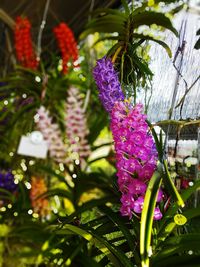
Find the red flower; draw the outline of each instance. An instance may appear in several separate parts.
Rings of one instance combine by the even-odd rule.
[[[28,19],[18,16],[15,21],[14,36],[16,55],[17,59],[22,66],[27,68],[34,69],[32,70],[37,69],[38,63],[35,52],[32,45],[31,34],[30,29],[31,31],[31,25]]]
[[[61,52],[62,60],[62,70],[63,74],[66,74],[68,72],[68,68],[67,64],[70,60],[74,63],[78,58],[78,53],[77,44],[74,35],[72,31],[68,26],[68,25],[62,22],[58,26],[54,27],[53,31],[57,40],[57,43],[59,48]]]

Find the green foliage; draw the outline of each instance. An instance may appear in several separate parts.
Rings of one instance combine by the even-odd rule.
[[[177,32],[172,25],[171,22],[164,14],[149,10],[147,4],[143,4],[143,6],[133,10],[128,5],[126,1],[122,1],[125,12],[105,8],[105,9],[100,8],[94,11],[92,19],[88,23],[85,30],[81,35],[81,39],[92,33],[98,32],[107,33],[105,37],[98,39],[101,41],[108,39],[117,41],[116,42],[107,54],[115,64],[120,74],[120,80],[125,84],[132,84],[135,88],[141,85],[144,86],[147,81],[152,78],[152,73],[148,66],[148,64],[142,57],[139,52],[139,48],[147,41],[153,41],[162,46],[171,58],[171,51],[167,44],[151,35],[143,33],[139,33],[138,29],[145,26],[150,26],[155,24],[160,27],[170,30],[177,35]]]

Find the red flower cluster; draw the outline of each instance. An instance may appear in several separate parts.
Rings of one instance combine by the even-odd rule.
[[[35,53],[33,49],[30,30],[31,30],[31,25],[28,19],[18,16],[15,22],[16,22],[14,30],[14,35],[15,45],[16,55],[18,60],[22,66],[28,68],[32,69],[36,69],[38,65],[38,61],[37,61]]]
[[[61,51],[62,57],[62,67],[63,67],[62,71],[65,75],[68,71],[67,63],[71,60],[74,63],[78,58],[78,53],[77,44],[72,31],[68,26],[68,25],[64,23],[60,23],[58,26],[54,27],[53,31],[57,40],[58,46]]]

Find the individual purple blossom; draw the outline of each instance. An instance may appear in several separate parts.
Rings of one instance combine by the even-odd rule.
[[[145,197],[141,196],[136,200],[135,201],[133,205],[133,208],[134,212],[139,213],[141,213],[143,208],[144,202],[144,198]],[[160,207],[155,207],[154,212],[154,214],[153,219],[156,220],[160,220],[162,218],[162,214],[159,208]]]
[[[120,211],[123,216],[129,216],[130,220],[132,216],[132,212],[131,212],[133,208],[134,203],[134,199],[132,195],[130,194],[123,194],[120,200],[122,204],[121,207]]]
[[[154,218],[153,216],[154,220],[160,220],[163,216],[159,208],[160,207],[156,207],[154,210]]]
[[[122,216],[128,216],[130,220],[132,217],[132,208],[130,206],[126,206],[122,204],[120,210]]]
[[[112,62],[110,58],[103,57],[103,58],[98,60],[96,65],[93,71],[93,76],[94,78],[99,91],[99,97],[103,105],[107,112],[111,113],[113,107],[116,101],[124,100],[124,95],[119,81],[117,72],[115,70]]]
[[[6,171],[2,171],[1,169],[0,174],[0,188],[7,190],[11,192],[13,192],[17,189],[17,185],[14,182],[14,175],[13,175],[11,170]]]

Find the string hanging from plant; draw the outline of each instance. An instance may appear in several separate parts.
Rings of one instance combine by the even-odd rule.
[[[62,70],[63,74],[69,73],[68,72],[68,68],[67,63],[71,61],[72,61],[74,67],[75,65],[75,61],[77,61],[78,57],[78,50],[76,41],[74,35],[72,31],[66,23],[63,22],[58,25],[59,26],[54,27],[53,31],[55,35],[59,49],[60,49],[62,57]]]
[[[15,19],[14,36],[15,48],[17,59],[22,66],[26,68],[29,68],[34,70],[37,69],[38,65],[39,62],[37,61],[35,52],[33,48],[31,36],[31,24],[28,18],[19,16]]]

